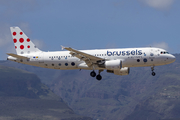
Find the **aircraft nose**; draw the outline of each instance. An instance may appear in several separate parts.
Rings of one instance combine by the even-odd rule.
[[[176,58],[174,55],[171,55],[170,58],[172,62],[175,62]]]

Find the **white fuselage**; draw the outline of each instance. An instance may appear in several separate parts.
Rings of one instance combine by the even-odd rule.
[[[117,60],[121,60],[122,62],[122,67],[136,67],[155,66],[169,64],[175,61],[175,57],[173,55],[169,54],[164,50],[159,48],[154,48],[148,47],[146,48],[135,48],[115,49],[107,49],[87,50],[80,50],[80,51],[91,55],[94,56],[102,58],[106,61]],[[25,64],[42,67],[44,68],[59,69],[65,70],[74,69],[87,69],[91,70],[95,69],[97,70],[104,69],[108,69],[100,66],[95,63],[97,61],[94,61],[94,66],[89,68],[83,60],[71,55],[69,51],[59,51],[55,52],[39,52],[28,54],[23,54],[23,56],[30,58],[28,59],[20,59],[9,56],[8,59],[13,61],[18,62]]]
[[[154,48],[150,47],[144,48],[136,48],[114,49],[106,49],[84,50],[77,50],[70,47],[63,47],[62,45],[62,49],[66,49],[67,51],[48,52],[44,52],[37,48],[37,47],[31,40],[20,28],[16,26],[17,27],[10,27],[11,33],[17,54],[12,53],[8,53],[6,54],[10,56],[6,59],[20,63],[46,68],[57,69],[67,70],[74,69],[83,69],[92,70],[89,75],[92,77],[96,77],[97,80],[101,80],[102,78],[103,77],[99,74],[104,70],[108,70],[106,72],[110,73],[114,73],[116,75],[128,75],[130,72],[130,67],[140,67],[151,66],[152,75],[155,76],[154,67],[155,66],[169,64],[175,61],[175,57],[167,52],[168,51],[158,48]],[[97,73],[93,70],[98,70],[98,75],[95,74]]]

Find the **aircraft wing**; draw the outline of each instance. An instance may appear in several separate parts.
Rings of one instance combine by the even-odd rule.
[[[8,53],[6,54],[16,58],[23,59],[28,59],[28,57],[21,56],[16,54],[10,53]]]
[[[94,62],[101,60],[105,60],[102,58],[98,57],[85,53],[74,49],[69,47],[63,47],[62,45],[62,49],[66,49],[66,50],[70,51],[70,53],[71,55],[76,57],[80,59],[81,60],[85,61],[88,66],[90,67],[93,63]]]

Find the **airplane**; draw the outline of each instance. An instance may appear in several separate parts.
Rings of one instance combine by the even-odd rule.
[[[62,46],[62,49],[66,49],[67,51],[44,52],[37,48],[37,47],[25,34],[19,27],[10,27],[11,32],[16,51],[17,54],[11,53],[7,53],[7,55],[9,55],[7,59],[8,60],[29,65],[41,67],[45,68],[65,70],[79,69],[92,70],[89,75],[92,77],[96,77],[96,79],[100,81],[103,77],[99,74],[105,70],[109,73],[113,73],[116,75],[128,75],[130,72],[130,67],[143,67],[147,66],[151,67],[152,75],[153,76],[157,75],[154,71],[154,67],[157,66],[164,65],[172,63],[176,60],[175,56],[174,56],[170,54],[165,50],[160,48],[150,47],[133,48],[113,49],[105,49],[83,50],[77,50],[70,47],[66,47]],[[95,70],[98,70],[98,74],[97,76]]]

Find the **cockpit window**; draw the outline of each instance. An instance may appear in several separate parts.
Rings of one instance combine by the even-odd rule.
[[[161,51],[161,54],[169,54],[169,52],[163,51]]]

